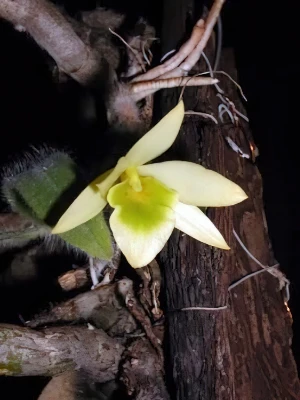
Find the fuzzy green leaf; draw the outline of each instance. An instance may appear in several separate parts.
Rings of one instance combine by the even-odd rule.
[[[73,160],[66,154],[61,152],[53,152],[49,154],[45,153],[39,154],[39,158],[30,159],[25,167],[12,168],[3,180],[3,193],[13,210],[38,222],[53,226],[69,205],[78,193],[79,176],[77,167]],[[92,256],[104,259],[110,259],[112,255],[112,243],[110,233],[102,213],[100,213],[90,221],[66,233],[58,235],[71,245],[79,248]]]

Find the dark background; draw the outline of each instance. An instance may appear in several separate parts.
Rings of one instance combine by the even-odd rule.
[[[224,47],[234,47],[236,54],[239,79],[248,100],[246,106],[254,138],[260,152],[257,162],[263,178],[265,209],[275,257],[291,282],[291,299],[289,304],[294,320],[293,352],[299,367],[300,363],[300,315],[297,305],[300,299],[300,278],[298,256],[300,245],[300,215],[298,208],[300,201],[299,178],[299,134],[298,121],[300,113],[298,100],[299,40],[299,6],[293,1],[280,3],[244,0],[227,0],[223,11]],[[4,165],[13,159],[31,144],[45,143],[72,149],[79,158],[86,155],[90,146],[87,134],[78,120],[76,111],[78,106],[75,96],[62,97],[52,83],[43,52],[25,35],[15,31],[6,23],[0,23],[0,43],[1,55],[0,70],[1,106],[0,111],[1,131],[0,164]],[[122,11],[130,11],[132,15],[145,15],[152,24],[159,26],[157,16],[161,14],[161,0],[146,1],[98,1],[99,5],[110,5]],[[35,293],[35,297],[20,291],[19,303],[10,308],[9,299],[1,293],[1,321],[16,322],[17,310],[22,311],[22,305],[26,296],[29,303],[38,302],[39,292]],[[18,378],[18,391],[23,390],[22,399],[34,399],[46,381],[35,378]],[[76,11],[76,7],[94,7],[95,1],[63,1],[70,12]],[[10,393],[9,398],[14,398],[13,387],[7,384],[16,380],[5,378],[0,384],[9,387]],[[12,309],[14,313],[11,321],[6,320]]]

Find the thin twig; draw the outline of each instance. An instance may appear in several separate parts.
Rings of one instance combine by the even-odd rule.
[[[227,309],[228,307],[226,304],[225,306],[215,307],[191,307],[181,308],[180,311],[202,310],[209,311],[217,311]]]
[[[245,154],[242,150],[230,137],[226,136],[225,137],[225,138],[229,145],[236,153],[240,155],[240,157],[250,159],[250,155],[246,153]]]
[[[249,118],[247,117],[239,111],[234,107],[234,110],[237,115],[238,115],[247,122],[249,123]]]
[[[185,115],[196,115],[201,116],[205,118],[209,118],[213,120],[217,125],[218,123],[218,122],[216,118],[212,115],[207,113],[197,112],[189,110],[185,112]]]
[[[234,117],[230,110],[228,108],[225,104],[219,104],[218,108],[219,118],[223,124],[224,120],[223,122],[223,116],[224,112],[228,112],[227,113],[231,120],[232,124],[234,124]]]
[[[132,82],[137,82],[147,80],[152,80],[157,78],[163,75],[179,66],[182,61],[186,58],[195,47],[203,35],[205,23],[201,18],[196,24],[192,32],[190,39],[182,45],[178,52],[172,57],[163,64],[151,69],[146,73],[134,78]]]
[[[149,59],[145,51],[145,43],[142,43],[142,50],[143,56],[148,65],[150,66],[150,64],[151,64]]]
[[[229,110],[227,106],[227,105],[231,107],[234,113],[235,114],[239,115],[242,118],[247,122],[249,122],[249,121],[248,117],[247,117],[236,109],[235,104],[226,97],[224,96],[220,93],[219,92],[216,96],[220,98],[224,104],[222,105],[224,106]],[[237,120],[238,122],[238,118],[231,113],[232,117],[233,115],[234,120]],[[221,105],[220,103],[219,108]]]
[[[274,275],[279,279],[285,281],[286,295],[286,303],[289,299],[289,287],[290,281],[286,278],[284,276],[280,271],[276,271],[277,274],[272,270],[281,266],[278,263],[272,266],[266,266],[264,265],[252,255],[241,240],[234,229],[233,230],[234,235],[241,246],[251,259],[257,263],[262,269],[257,271],[252,272],[246,275],[235,282],[229,285],[228,292],[232,291],[231,290],[247,280],[263,272],[267,271],[273,275]],[[178,311],[191,311],[196,310],[213,311],[224,310],[228,308],[226,304],[225,306],[215,307],[187,307],[179,309]]]
[[[215,57],[214,67],[213,69],[214,71],[218,69],[219,64],[221,55],[223,38],[223,33],[222,20],[220,14],[217,20],[217,47]]]
[[[184,43],[176,54],[163,64],[156,67],[134,79],[133,82],[137,82],[143,80],[152,80],[159,77],[163,79],[185,75],[191,70],[199,59],[203,50],[205,47],[211,35],[213,29],[220,13],[225,0],[215,0],[205,23],[201,17],[197,22],[193,29],[190,39],[185,43]]]
[[[264,267],[264,269],[261,269],[248,274],[229,286],[228,289],[228,291],[230,291],[234,288],[239,285],[243,282],[265,271],[267,271],[273,268],[277,268],[281,265],[277,264],[275,264],[275,265],[267,267]]]
[[[227,73],[224,71],[220,70],[218,71],[214,71],[214,74],[221,74],[225,76],[233,82],[239,90],[241,95],[246,102],[247,102],[247,99],[242,89],[241,85],[240,85]]]
[[[221,74],[225,76],[231,80],[239,90],[241,95],[246,102],[247,102],[247,99],[242,89],[241,85],[238,84],[229,74],[222,70],[218,70],[216,71],[212,71],[213,73],[213,77],[216,74]],[[202,75],[209,74],[211,75],[211,71],[207,71],[200,74],[198,75]]]
[[[267,271],[278,279],[280,284],[280,288],[281,288],[285,287],[286,293],[286,301],[288,302],[290,298],[289,288],[290,282],[284,275],[281,271],[272,269],[268,270],[268,266],[263,265],[260,261],[256,259],[250,251],[249,251],[240,238],[237,234],[235,230],[233,228],[233,233],[235,237],[240,245],[250,258],[265,270],[267,270]],[[274,265],[277,266],[277,264]]]
[[[115,32],[110,28],[109,27],[109,31],[114,35],[120,39],[125,45],[125,46],[129,48],[134,55],[136,59],[140,65],[144,73],[146,70],[143,62],[140,57],[139,53],[128,44],[120,35]]]
[[[203,50],[202,54],[201,54],[205,61],[208,67],[210,74],[211,78],[214,78],[214,73],[211,66],[210,62],[204,51]],[[222,94],[225,92],[220,88],[220,86],[216,84],[214,85],[218,92]]]
[[[233,233],[236,239],[240,245],[250,258],[254,261],[262,268],[267,268],[268,266],[263,265],[258,259],[254,257],[252,253],[249,251],[240,238],[234,229],[233,228]]]
[[[166,59],[172,54],[177,51],[175,50],[177,49],[172,49],[174,50],[171,50],[164,55],[160,60],[161,63]]]
[[[133,289],[133,284],[131,280],[127,279],[122,279],[122,282],[119,282],[118,289],[120,295],[124,298],[126,306],[134,318],[140,323],[146,334],[146,335],[150,342],[156,350],[161,358],[163,360],[163,355],[161,345],[161,340],[157,337],[153,331],[151,321],[147,315],[143,307],[138,301],[135,296]]]

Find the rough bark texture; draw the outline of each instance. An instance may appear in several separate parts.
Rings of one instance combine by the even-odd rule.
[[[101,286],[93,290],[91,290],[78,295],[73,298],[54,307],[50,310],[37,315],[33,319],[27,323],[27,327],[34,328],[51,324],[64,323],[76,323],[84,321],[90,323],[94,326],[105,331],[111,337],[125,335],[123,334],[131,333],[137,329],[136,321],[126,308],[125,303],[122,299],[118,291],[118,287],[122,285],[123,281],[127,283],[127,278],[116,283]]]
[[[143,338],[141,338],[133,342],[124,353],[124,361],[122,365],[121,379],[126,386],[129,395],[134,394],[134,399],[139,400],[169,400],[169,395],[166,389],[163,374],[163,368],[160,355],[155,351],[149,342]]]
[[[120,342],[110,337],[102,331],[97,329],[90,330],[86,327],[59,327],[44,329],[38,332],[30,329],[11,325],[0,324],[0,375],[29,376],[52,376],[68,370],[80,370],[96,382],[105,382],[115,378],[124,347]]]
[[[244,122],[237,128],[227,121],[217,126],[210,122],[203,121],[195,116],[189,116],[185,120],[174,151],[176,158],[197,162],[220,173],[240,185],[250,198],[237,206],[209,210],[208,215],[224,235],[232,250],[227,252],[201,244],[177,231],[173,235],[162,255],[165,278],[166,310],[168,329],[166,344],[168,351],[167,370],[170,380],[170,389],[174,389],[174,398],[180,400],[249,399],[299,399],[300,392],[295,363],[290,349],[291,341],[291,318],[279,288],[279,280],[266,272],[243,283],[228,294],[227,289],[230,283],[259,268],[240,247],[232,233],[233,227],[246,244],[251,253],[265,265],[274,265],[274,260],[270,247],[262,200],[262,181],[257,167],[248,160],[242,158],[227,145],[225,136],[230,136],[244,151],[249,148],[244,132],[251,136],[248,125]],[[169,51],[186,29],[185,23],[189,12],[193,10],[193,2],[180,0],[175,1],[165,0],[164,27],[162,36],[163,52]],[[186,109],[216,114],[219,102],[214,88],[206,87],[199,89],[187,89],[184,97]],[[222,87],[239,110],[243,111],[237,90],[229,80],[220,77]],[[234,56],[232,51],[224,51],[223,64],[219,67],[235,78]],[[178,100],[178,91],[163,93],[162,110],[165,114]],[[219,307],[228,303],[228,309],[220,311],[178,311],[184,307]],[[202,72],[207,69],[202,63],[197,72]],[[172,26],[176,26],[176,36]]]

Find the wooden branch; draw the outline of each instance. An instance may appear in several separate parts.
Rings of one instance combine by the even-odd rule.
[[[88,277],[86,269],[88,268],[80,267],[82,268],[77,268],[66,272],[63,274],[58,278],[58,282],[61,287],[64,291],[69,291],[80,288],[87,285],[90,281]]]
[[[128,394],[130,395],[134,394],[134,400],[169,400],[169,395],[166,389],[163,371],[163,361],[150,344],[144,337],[133,342],[124,353],[124,358],[122,364],[121,375],[120,379],[126,386]]]
[[[128,279],[123,279],[119,287],[119,292],[123,297],[125,301],[127,307],[136,320],[139,321],[145,332],[147,337],[159,355],[160,359],[163,360],[162,343],[161,339],[154,333],[151,322],[150,318],[147,316],[146,312],[142,306],[138,301],[135,296],[133,289],[133,282]]]
[[[86,84],[97,75],[101,67],[101,61],[99,56],[76,35],[71,25],[53,4],[45,0],[1,0],[0,5],[0,16],[16,26],[22,26],[42,48],[46,50],[55,61],[60,69],[77,81],[82,84]]]
[[[120,342],[110,337],[102,331],[97,329],[91,330],[86,327],[68,326],[44,329],[37,332],[28,328],[4,324],[0,324],[0,375],[25,376],[53,376],[68,370],[81,370],[96,382],[104,382],[115,378],[124,347]]]
[[[118,287],[128,280],[126,279],[118,281],[118,283],[100,286],[93,290],[84,293],[54,307],[50,310],[37,315],[26,324],[31,328],[57,323],[75,322],[84,321],[89,322],[96,327],[104,330],[111,336],[120,336],[126,333],[131,333],[137,329],[137,325],[134,319],[126,308],[124,303],[118,294]]]

